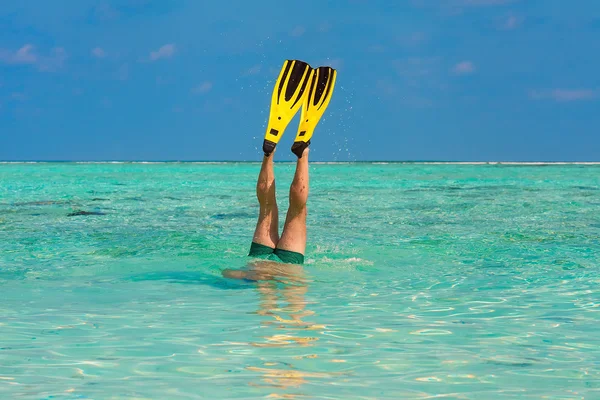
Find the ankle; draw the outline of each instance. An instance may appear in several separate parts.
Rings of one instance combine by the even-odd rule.
[[[310,144],[310,140],[307,142],[301,142],[303,141],[296,142],[292,145],[291,150],[299,159],[303,157],[305,154],[305,152]]]

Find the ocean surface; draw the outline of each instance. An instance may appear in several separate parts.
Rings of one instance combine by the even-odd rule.
[[[260,166],[254,163],[6,163],[0,165],[0,399],[428,399],[599,399],[600,387],[600,165],[414,164],[312,164],[306,264],[283,269],[279,279],[257,283],[222,278],[223,268],[244,269],[258,211],[254,185]],[[278,202],[283,223],[294,164],[276,164]]]

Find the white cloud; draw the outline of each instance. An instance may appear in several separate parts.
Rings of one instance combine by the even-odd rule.
[[[301,26],[296,26],[292,31],[290,34],[294,37],[299,37],[303,35],[306,31],[305,27]]]
[[[98,58],[104,58],[106,55],[105,51],[101,48],[99,47],[95,47],[97,48],[92,49],[92,55]]]
[[[0,62],[5,64],[20,65],[36,65],[40,71],[55,71],[63,67],[64,63],[68,57],[65,49],[61,47],[52,48],[50,55],[41,55],[36,52],[34,46],[30,44],[26,44],[15,52],[3,49],[0,49]]]
[[[192,92],[196,94],[203,94],[208,92],[212,89],[213,85],[212,82],[206,81],[196,87],[192,89]]]
[[[464,61],[459,63],[454,66],[453,71],[456,74],[464,75],[473,73],[475,71],[475,67],[473,63],[470,61]]]
[[[591,100],[600,97],[600,90],[586,89],[563,89],[555,88],[557,89],[539,90],[533,90],[529,92],[529,97],[536,100],[553,100],[559,102],[567,102],[587,100]]]
[[[176,48],[174,44],[166,44],[161,47],[156,51],[152,51],[150,54],[150,61],[154,61],[158,60],[162,58],[169,58],[173,56],[176,50]]]
[[[519,27],[523,22],[525,18],[520,16],[514,15],[510,15],[501,19],[500,19],[498,24],[500,29],[505,30],[513,30]]]
[[[7,64],[35,64],[38,60],[38,56],[34,52],[35,47],[30,44],[26,44],[15,52],[13,52],[4,49],[0,49],[0,61]]]

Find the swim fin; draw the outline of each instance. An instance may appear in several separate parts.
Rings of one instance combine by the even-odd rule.
[[[284,63],[275,85],[272,96],[269,119],[263,143],[263,151],[265,156],[269,156],[274,150],[283,133],[287,126],[304,102],[306,95],[306,90],[310,82],[312,74],[312,69],[309,64],[299,60],[286,60]]]
[[[291,151],[300,159],[303,152],[310,144],[310,140],[318,123],[325,111],[331,99],[333,92],[337,74],[336,70],[330,67],[321,66],[313,71],[309,89],[303,105],[298,133],[292,146]]]

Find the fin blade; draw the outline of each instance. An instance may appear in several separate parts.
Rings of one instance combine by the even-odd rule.
[[[285,60],[275,85],[276,90],[273,91],[272,103],[279,104],[279,100],[281,96],[281,93],[284,87],[284,83],[285,83],[291,67],[293,62],[289,60]]]
[[[267,156],[272,152],[283,134],[288,124],[303,104],[306,96],[306,90],[312,74],[312,67],[306,62],[299,60],[285,60],[275,85],[272,97],[268,123],[263,144],[263,150]]]
[[[328,106],[332,97],[337,77],[337,71],[330,67],[322,67],[313,70],[312,78],[307,96],[304,102],[301,114],[301,120],[295,142],[300,142],[309,143],[316,127]]]

